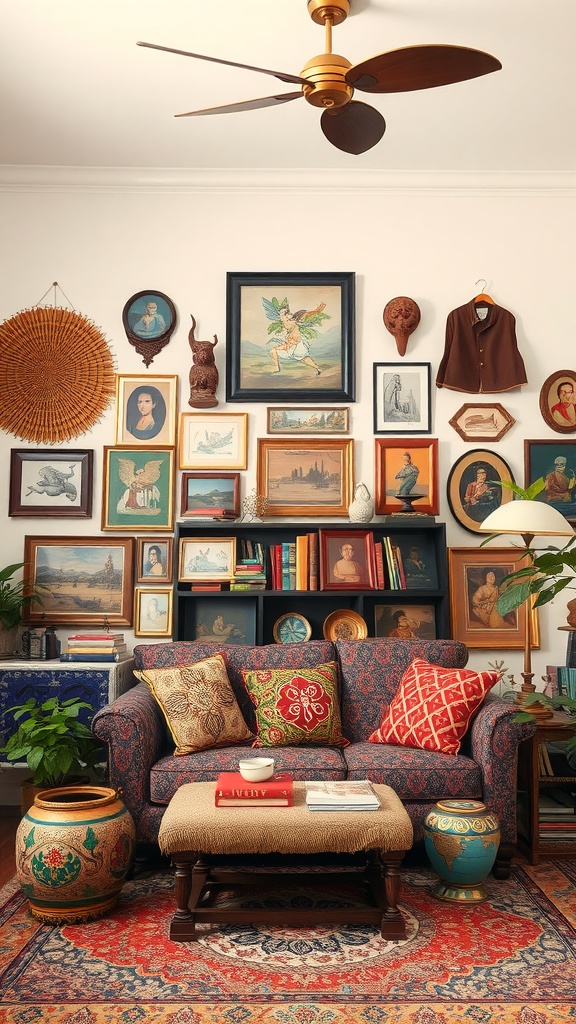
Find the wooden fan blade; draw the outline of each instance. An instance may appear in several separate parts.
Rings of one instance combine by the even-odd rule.
[[[237,112],[253,109],[256,109],[279,104],[303,97],[303,93],[299,91],[288,93],[264,97],[251,100],[188,112],[174,115],[177,117],[184,117]]]
[[[286,73],[253,66],[182,50],[145,42],[139,41],[137,45],[162,51],[187,56],[206,61],[267,74],[273,76],[286,83],[307,84],[307,80],[299,76]]]
[[[482,51],[451,45],[419,45],[393,50],[368,59],[350,68],[345,77],[348,83],[357,89],[371,93],[392,93],[427,89],[471,79],[499,70],[502,65],[496,58]]]
[[[325,110],[321,117],[321,128],[328,141],[338,149],[356,155],[360,154],[374,147],[381,140],[386,128],[386,123],[382,115],[374,108],[367,104],[355,101],[351,102],[333,112]]]

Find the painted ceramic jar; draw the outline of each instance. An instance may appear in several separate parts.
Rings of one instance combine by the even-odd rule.
[[[482,885],[494,864],[500,840],[499,820],[482,802],[473,800],[444,800],[438,802],[428,814],[424,824],[424,835],[426,852],[434,869],[442,880],[434,886],[433,893],[441,899],[463,902],[479,902],[487,898],[487,893]]]
[[[356,487],[354,497],[348,509],[349,518],[351,522],[369,522],[373,518],[374,512],[374,502],[366,485],[360,482]]]
[[[97,918],[106,913],[117,901],[133,859],[135,839],[135,830],[132,816],[112,788],[83,785],[44,790],[38,795],[18,826],[16,838],[16,865],[17,875],[34,916],[48,923],[73,923]]]

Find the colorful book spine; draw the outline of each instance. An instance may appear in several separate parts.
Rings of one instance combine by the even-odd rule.
[[[308,534],[309,540],[309,590],[318,590],[319,586],[319,560],[318,535],[315,531]]]
[[[281,564],[282,568],[281,573],[281,589],[286,591],[290,590],[290,542],[282,542],[281,547],[281,557],[282,559]]]
[[[308,590],[309,568],[309,559],[308,534],[302,534],[297,536],[296,541],[296,590]]]
[[[382,545],[376,542],[374,551],[375,553],[376,577],[376,583],[377,589],[382,590],[386,589],[385,588],[384,555]]]

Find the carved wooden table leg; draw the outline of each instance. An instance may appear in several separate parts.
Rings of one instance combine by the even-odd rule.
[[[197,904],[201,892],[207,876],[208,867],[201,859],[200,855],[195,853],[175,854],[171,858],[175,867],[175,888],[176,910],[171,921],[169,936],[176,941],[191,940],[195,939],[195,927],[193,909]],[[192,910],[190,907],[192,896]]]
[[[406,938],[406,927],[404,919],[398,907],[401,885],[400,866],[404,856],[404,851],[379,851],[379,857],[382,867],[385,897],[385,908],[382,916],[381,935],[387,938],[396,940]]]

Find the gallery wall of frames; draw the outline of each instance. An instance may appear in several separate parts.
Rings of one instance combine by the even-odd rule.
[[[4,493],[2,564],[25,560],[27,577],[42,593],[42,605],[31,605],[28,623],[54,625],[62,640],[80,624],[122,626],[129,646],[184,635],[178,602],[182,593],[197,595],[194,613],[186,611],[190,639],[208,632],[227,642],[283,642],[337,634],[339,626],[370,635],[454,635],[469,645],[471,666],[497,661],[518,673],[524,634],[518,616],[491,618],[486,575],[495,591],[519,555],[508,539],[483,548],[479,526],[491,510],[513,498],[506,480],[523,487],[541,476],[546,484],[538,500],[552,502],[576,524],[576,364],[568,261],[575,219],[563,190],[471,189],[394,191],[353,185],[347,195],[323,197],[287,186],[277,195],[242,190],[140,194],[136,187],[85,194],[0,195],[12,256],[0,302],[0,341],[7,357],[0,372],[0,436]],[[535,618],[536,678],[563,660],[565,603],[559,599]],[[28,262],[22,223],[34,223],[38,241]],[[414,582],[418,558],[433,574],[423,589]],[[306,616],[299,590],[324,595]],[[498,224],[493,236],[470,231],[470,224]],[[275,547],[287,544],[285,582]],[[276,595],[278,614],[264,609],[266,593]],[[409,530],[415,543],[394,543]]]

